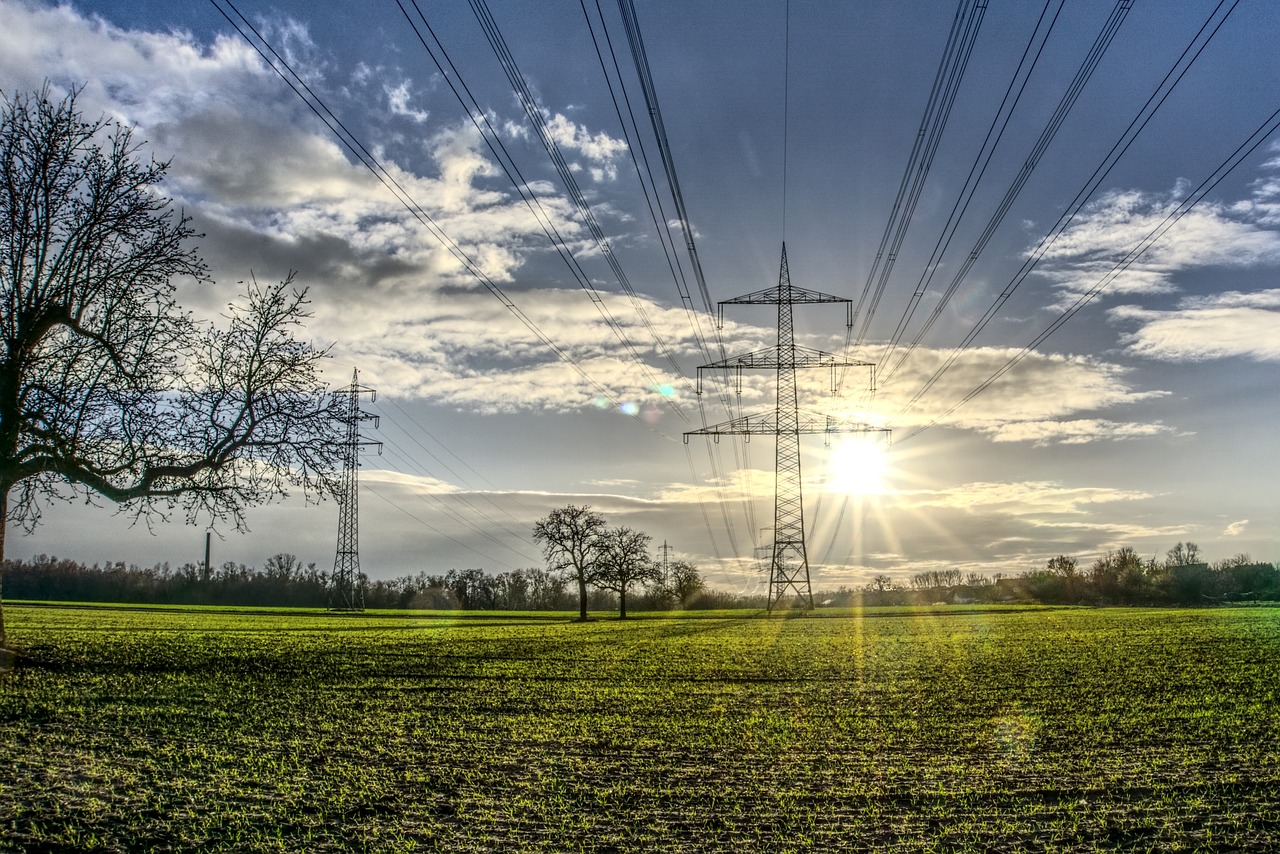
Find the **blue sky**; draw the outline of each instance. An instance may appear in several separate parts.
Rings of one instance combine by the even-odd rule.
[[[356,366],[377,395],[384,455],[365,457],[360,522],[362,568],[374,578],[469,566],[501,571],[540,563],[528,530],[552,507],[586,503],[695,561],[718,586],[749,592],[766,582],[752,551],[769,539],[773,486],[771,442],[682,442],[682,433],[728,418],[718,393],[692,394],[707,316],[689,314],[631,158],[659,161],[616,4],[496,2],[488,7],[625,279],[613,271],[531,126],[467,2],[418,4],[586,282],[577,281],[493,157],[394,0],[366,4],[239,2],[236,6],[521,313],[582,370],[564,364],[365,169],[210,3],[0,2],[0,89],[83,85],[82,106],[134,123],[156,157],[173,159],[165,192],[194,217],[217,284],[180,290],[185,306],[214,319],[249,274],[272,281],[295,269],[313,298],[312,339],[331,348],[330,381],[341,386]],[[853,372],[832,400],[815,376],[806,404],[892,429],[894,442],[874,483],[850,473],[861,447],[805,440],[803,464],[814,584],[829,587],[941,568],[1016,574],[1063,552],[1087,561],[1121,545],[1158,558],[1177,541],[1195,540],[1208,558],[1278,559],[1275,431],[1280,350],[1280,148],[1269,138],[1117,278],[1107,274],[1280,106],[1279,7],[1260,0],[1239,2],[1151,119],[1024,281],[1015,278],[1207,20],[1220,21],[1231,2],[1136,3],[1002,218],[993,218],[1115,5],[1105,2],[992,2],[982,17],[955,100],[875,312],[853,357],[883,363],[876,394]],[[767,3],[639,3],[636,9],[677,173],[712,302],[774,285],[785,239],[793,284],[858,300],[867,287],[957,10],[956,2],[795,3]],[[107,507],[56,504],[32,535],[13,534],[8,553],[179,564],[202,557],[204,528],[176,519],[141,525]],[[213,559],[259,563],[280,550],[329,566],[336,542],[337,506],[295,498],[250,512],[248,533],[220,527]],[[925,272],[1044,8],[1054,20],[1027,85],[931,279]],[[771,344],[773,318],[766,309],[730,309],[721,336],[730,355]],[[841,310],[797,308],[797,333],[805,344],[836,352],[846,341]],[[591,35],[611,39],[640,130],[621,126]],[[1106,288],[984,392],[953,408],[1100,283]],[[992,306],[999,309],[943,375],[924,385]],[[771,405],[767,376],[743,384],[746,412]],[[926,279],[898,348],[886,347]],[[686,291],[701,306],[686,255],[679,255]],[[667,184],[659,177],[663,220],[675,216]],[[981,247],[966,276],[954,278],[968,254]]]

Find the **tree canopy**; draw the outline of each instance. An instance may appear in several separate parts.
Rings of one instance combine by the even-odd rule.
[[[175,278],[208,284],[208,269],[193,247],[193,226],[158,189],[169,164],[144,158],[130,128],[104,118],[86,121],[76,106],[77,91],[55,100],[47,86],[33,95],[0,93],[0,470],[0,517],[32,528],[50,500],[100,496],[143,515],[183,509],[190,518],[227,519],[242,527],[246,507],[299,487],[319,495],[342,453],[334,429],[338,414],[318,374],[323,352],[296,337],[307,313],[305,290],[295,290],[291,278],[272,286],[251,283],[220,325],[199,322],[177,304]]]
[[[619,618],[626,619],[626,595],[632,586],[644,582],[658,580],[658,571],[648,551],[649,535],[623,526],[603,529],[598,536],[598,562],[597,585],[617,593],[619,597]]]
[[[563,508],[557,508],[534,524],[533,539],[541,545],[550,569],[568,572],[576,583],[579,592],[580,620],[587,620],[587,587],[596,581],[600,570],[599,555],[599,536],[605,527],[605,517],[586,506],[567,505]]]

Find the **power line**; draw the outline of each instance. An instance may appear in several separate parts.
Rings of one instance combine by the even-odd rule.
[[[913,349],[941,315],[943,308],[951,298],[995,233],[998,227],[1025,185],[1093,74],[1103,55],[1112,42],[1132,4],[1132,0],[1119,0],[1092,45],[1012,183],[989,218],[987,224],[957,271],[939,303],[912,343]],[[927,380],[908,405],[912,404],[930,388],[945,371],[949,364]],[[956,355],[971,342],[979,327],[975,327],[965,341],[952,355]],[[910,349],[900,359],[898,365],[910,353]],[[997,304],[992,311],[999,310]]]
[[[862,323],[856,336],[859,345],[864,341],[911,221],[926,179],[935,156],[971,55],[986,8],[986,0],[961,0],[955,15],[951,32],[935,77],[924,115],[871,269],[853,313],[854,322],[862,315]],[[860,314],[869,293],[872,298],[865,315]]]
[[[634,135],[629,131],[585,1],[580,1],[594,47],[640,182],[652,219],[696,341],[707,362],[715,360],[701,327],[701,314],[695,307],[676,248],[670,220],[667,216],[615,51],[607,22],[598,0],[594,5]],[[683,211],[682,195],[674,168],[674,161],[661,119],[661,111],[635,13],[620,2],[619,8],[628,32],[628,42],[651,120],[652,129],[659,146],[667,185],[678,210]],[[707,445],[707,453],[713,481],[721,495],[719,505],[732,552],[738,553],[734,524],[729,514],[718,444]],[[692,270],[706,298],[706,286],[687,213],[682,213],[680,220]],[[733,451],[735,465],[750,478],[751,465],[748,445],[735,445]],[[749,491],[742,499],[749,529],[755,530],[755,510]],[[727,413],[732,417],[735,413],[734,399],[722,391],[718,396]],[[701,424],[705,428],[708,422],[703,396],[697,398]],[[725,350],[719,326],[713,326],[718,351],[723,358]],[[700,479],[691,456],[686,454],[694,482]],[[708,537],[715,548],[714,537],[708,527]],[[655,213],[655,204],[662,218]]]
[[[617,0],[654,132],[684,238],[706,313],[710,316],[713,311],[712,302],[698,256],[693,231],[676,173],[675,164],[653,81],[652,74],[632,0]]]
[[[488,502],[495,510],[508,518],[518,526],[524,525],[484,493],[475,489],[422,444],[394,419],[387,416],[401,431],[429,456],[443,467],[473,493]],[[476,505],[467,496],[460,493],[450,493],[451,497],[456,499],[495,528],[528,545],[532,545],[531,537],[517,533]],[[411,464],[423,476],[435,478],[434,474],[419,461],[413,459],[398,445],[388,438],[387,443],[403,453],[402,458]],[[486,532],[459,515],[459,521],[486,536],[490,535]],[[526,560],[528,555],[519,555]]]
[[[921,275],[916,287],[878,363],[885,366],[881,373],[881,384],[886,383],[897,367],[890,367],[890,360],[930,283],[964,216],[1018,105],[1064,6],[1066,0],[1059,0],[1057,9],[1042,32],[1052,0],[1047,0],[1044,6],[980,148]],[[914,348],[927,330],[927,326],[910,345]]]
[[[689,419],[674,399],[660,392],[663,383],[643,359],[581,264],[513,158],[428,21],[416,0],[409,0],[434,45],[433,49],[401,0],[397,0],[398,6],[426,52],[438,69],[498,163],[576,281],[587,295],[605,323],[663,402],[684,421]],[[659,334],[613,253],[601,228],[572,175],[571,170],[551,135],[530,91],[486,8],[473,2],[472,8],[530,121],[547,151],[582,219],[629,298],[633,309],[654,341],[657,351],[667,360],[676,376],[683,378],[683,373],[666,343]]]
[[[433,506],[455,523],[507,550],[524,561],[530,560],[529,556],[499,539],[495,534],[470,519],[457,509],[450,506],[445,496],[462,504],[469,510],[486,521],[496,529],[521,542],[528,543],[528,538],[514,532],[479,508],[461,493],[446,493],[424,492],[414,490],[414,494],[426,504],[429,499]],[[411,477],[433,477],[421,465],[410,459],[396,443],[387,438],[386,443],[396,452],[391,455],[405,463],[405,468],[416,469],[417,473],[398,469],[393,470]]]
[[[582,366],[548,336],[516,304],[433,219],[409,194],[401,184],[337,117],[267,40],[229,0],[210,0],[217,10],[309,108],[335,135],[343,146],[384,185],[396,198],[446,249],[459,263],[515,316],[536,338],[605,399],[622,411],[621,404],[611,390],[588,374]],[[671,438],[645,423],[638,412],[629,416],[663,438]],[[225,4],[239,19],[238,23],[220,4]]]
[[[513,565],[495,558],[457,539],[448,533],[437,528],[402,506],[398,503],[371,486],[365,486],[368,491],[429,530],[460,547],[492,563],[514,569]]]
[[[1096,283],[1033,340],[984,381],[932,421],[908,434],[903,441],[915,437],[951,414],[984,391],[1021,361],[1103,291],[1144,254],[1175,224],[1193,208],[1280,126],[1280,109],[1274,112],[1203,181],[1184,196],[1178,205]]]
[[[1019,270],[944,362],[922,386],[902,409],[903,413],[918,401],[954,364],[963,350],[967,349],[1055,243],[1148,123],[1224,23],[1240,0],[1235,0],[1219,18],[1226,0],[1221,0],[1207,19],[1116,142],[1058,219],[1029,255]],[[912,346],[919,342],[926,326]],[[947,294],[955,292],[952,286]],[[939,312],[938,308],[934,313],[935,319]]]

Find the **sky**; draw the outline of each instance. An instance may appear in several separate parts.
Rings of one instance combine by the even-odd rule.
[[[843,304],[796,306],[796,342],[877,366],[841,373],[803,372],[801,406],[869,429],[801,440],[805,522],[813,586],[822,590],[943,568],[1012,576],[1066,553],[1085,564],[1120,546],[1160,560],[1176,542],[1195,541],[1206,558],[1280,559],[1275,423],[1280,422],[1280,136],[1251,137],[1280,106],[1280,7],[1270,1],[1138,3],[1117,18],[1113,2],[992,2],[979,16],[968,2],[637,2],[636,17],[687,225],[680,220],[618,5],[587,2],[162,2],[0,2],[0,91],[81,88],[80,107],[134,126],[149,155],[171,162],[162,191],[193,218],[214,283],[178,282],[181,304],[215,323],[249,276],[274,282],[294,271],[312,300],[307,337],[330,352],[325,379],[336,389],[358,376],[376,395],[360,471],[360,568],[373,579],[467,567],[499,572],[543,564],[531,526],[553,508],[576,503],[650,535],[722,589],[752,594],[768,588],[758,549],[772,541],[775,448],[771,438],[684,436],[741,414],[773,411],[773,377],[757,370],[735,380],[699,365],[775,345],[777,316],[769,306],[727,306],[719,329],[714,303],[777,285],[784,242],[792,285],[841,296],[860,309],[850,336]],[[207,522],[135,516],[83,500],[49,506],[34,531],[11,530],[6,555],[173,565],[202,561]],[[331,568],[337,541],[338,505],[294,495],[247,513],[248,531],[217,523],[211,559],[259,565],[279,551]],[[292,89],[230,21],[296,72]],[[484,19],[525,86],[523,103],[481,24]],[[953,99],[930,102],[943,63],[968,57],[939,90]],[[1208,192],[1195,192],[1246,142],[1246,153]],[[1113,34],[1082,86],[1077,75],[1105,31]],[[692,241],[704,276],[709,312],[686,247]],[[385,184],[346,144],[354,140],[381,169]],[[957,15],[970,40],[948,51]]]

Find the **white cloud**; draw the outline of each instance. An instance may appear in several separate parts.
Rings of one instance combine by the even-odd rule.
[[[1068,487],[1054,481],[1028,481],[1015,483],[1001,482],[973,482],[942,490],[920,490],[903,493],[902,503],[915,507],[930,506],[961,508],[967,510],[996,510],[1014,516],[1073,515],[1085,514],[1092,505],[1149,499],[1153,496],[1145,491],[1090,487]]]
[[[1280,223],[1274,202],[1275,179],[1264,179],[1255,184],[1253,199],[1233,205],[1204,202],[1185,215],[1105,289],[1112,294],[1163,293],[1177,290],[1176,273],[1194,267],[1246,267],[1280,263],[1280,232],[1273,227]],[[1167,196],[1130,190],[1109,192],[1087,206],[1046,252],[1038,271],[1062,291],[1061,305],[1067,305],[1099,284],[1126,255],[1145,240],[1177,206],[1185,189],[1176,189]]]
[[[430,114],[424,110],[415,109],[410,106],[411,95],[408,81],[403,81],[395,87],[383,86],[385,91],[392,114],[406,117],[419,124],[426,122]]]
[[[1245,519],[1230,523],[1223,532],[1223,536],[1234,537],[1242,535],[1245,531],[1250,521]]]
[[[1183,299],[1177,308],[1169,310],[1152,310],[1130,305],[1118,306],[1110,311],[1110,317],[1121,323],[1136,323],[1138,328],[1123,337],[1127,352],[1143,357],[1171,361],[1199,361],[1222,358],[1241,357],[1261,361],[1280,361],[1280,336],[1275,333],[1280,327],[1280,288],[1250,293],[1231,292],[1205,297]]]
[[[250,270],[267,280],[297,269],[299,284],[310,288],[315,316],[307,331],[319,341],[336,341],[335,356],[366,367],[369,380],[397,393],[412,390],[448,404],[481,412],[588,407],[599,391],[559,361],[390,192],[342,146],[248,45],[227,36],[201,46],[190,34],[131,31],[79,15],[69,7],[42,9],[0,3],[0,66],[6,86],[36,86],[46,76],[66,86],[89,80],[79,102],[86,113],[106,112],[133,124],[156,157],[173,159],[165,189],[192,215],[219,286],[191,289],[183,299],[206,317],[226,305]],[[547,251],[542,225],[503,180],[469,119],[438,127],[425,143],[427,158],[412,163],[373,149],[394,180],[493,282],[509,284],[527,263]],[[622,401],[642,407],[655,396],[647,387],[680,382],[662,371],[646,372],[626,362],[626,353],[587,295],[568,290],[536,288],[508,294],[521,310]],[[618,320],[622,333],[646,354],[657,348],[636,314],[637,305],[655,319],[676,349],[691,350],[685,315],[643,298],[633,303],[605,294],[601,302]],[[559,142],[597,168],[610,170],[626,144],[555,115],[550,124]],[[325,95],[328,70],[302,24],[286,21],[273,24],[270,37],[286,50],[316,91]],[[389,72],[361,65],[334,78],[379,87],[394,115],[419,124],[427,115],[415,106],[409,82],[401,77],[378,82]],[[582,233],[571,204],[544,182],[533,182],[548,220],[572,244]],[[341,95],[332,92],[325,97],[340,107]]]
[[[358,363],[371,383],[391,393],[414,394],[470,412],[570,411],[593,406],[599,389],[562,363],[415,220],[374,176],[357,164],[247,46],[226,37],[202,47],[188,34],[128,32],[78,15],[68,8],[38,9],[1,5],[6,20],[0,62],[67,80],[93,79],[84,96],[99,107],[135,120],[160,156],[174,156],[169,189],[194,215],[216,276],[225,285],[191,294],[198,310],[217,311],[252,267],[265,280],[297,268],[299,284],[310,286],[316,315],[308,330],[319,342],[335,341],[335,372],[341,375]],[[429,163],[411,166],[381,153],[382,162],[396,180],[496,283],[523,282],[509,295],[526,315],[622,404],[642,413],[662,403],[654,385],[671,385],[687,400],[687,386],[664,361],[636,309],[642,310],[689,374],[700,361],[687,313],[652,298],[627,299],[603,292],[600,303],[617,319],[622,333],[651,367],[647,370],[633,363],[589,297],[530,275],[529,265],[547,251],[540,227],[529,210],[502,185],[474,127],[464,120],[438,129],[426,140]],[[1159,427],[1097,422],[1093,431],[1047,424],[1080,422],[1079,414],[1160,394],[1133,390],[1119,367],[1096,360],[1033,356],[946,422],[987,433],[1000,441],[1077,441],[1158,433]],[[946,356],[920,347],[894,387],[882,390],[872,407],[852,394],[844,414],[906,427],[927,422],[998,367],[1012,351],[996,349],[969,350],[921,404],[898,416],[906,395]],[[548,122],[558,143],[597,169],[610,170],[626,150],[625,142],[587,129],[557,113]],[[557,229],[572,242],[583,236],[569,203],[540,181],[536,187]],[[403,76],[377,83],[395,110],[414,122],[420,117]],[[277,26],[314,74],[324,70],[304,27],[288,22]],[[772,330],[733,324],[724,331],[733,349],[768,346]],[[770,396],[770,376],[746,375],[741,400],[747,406],[762,405]],[[363,66],[338,75],[346,86],[354,74],[368,84],[389,72]],[[826,378],[818,378],[805,394],[816,408],[830,409],[819,397]]]
[[[1130,369],[1098,358],[1031,352],[1013,369],[953,413],[946,415],[946,409],[986,380],[1020,351],[1014,348],[989,347],[966,349],[936,384],[914,404],[910,399],[951,353],[947,350],[917,349],[874,398],[874,411],[882,414],[895,429],[937,423],[979,431],[1001,441],[1029,441],[1041,444],[1135,437],[1165,432],[1162,427],[1075,418],[1080,414],[1134,403],[1164,396],[1164,390],[1136,390],[1128,379]],[[862,414],[855,408],[842,413],[858,418]]]
[[[996,442],[1029,442],[1038,447],[1060,444],[1066,445],[1081,444],[1103,440],[1118,440],[1150,437],[1159,435],[1178,434],[1173,428],[1157,423],[1123,423],[1102,419],[1076,419],[1070,420],[1035,421],[1020,421],[978,426]]]
[[[593,133],[557,112],[545,122],[551,137],[560,148],[576,152],[585,157],[592,165],[590,172],[594,181],[613,181],[617,176],[617,161],[627,149],[626,141],[609,136],[606,132]]]

